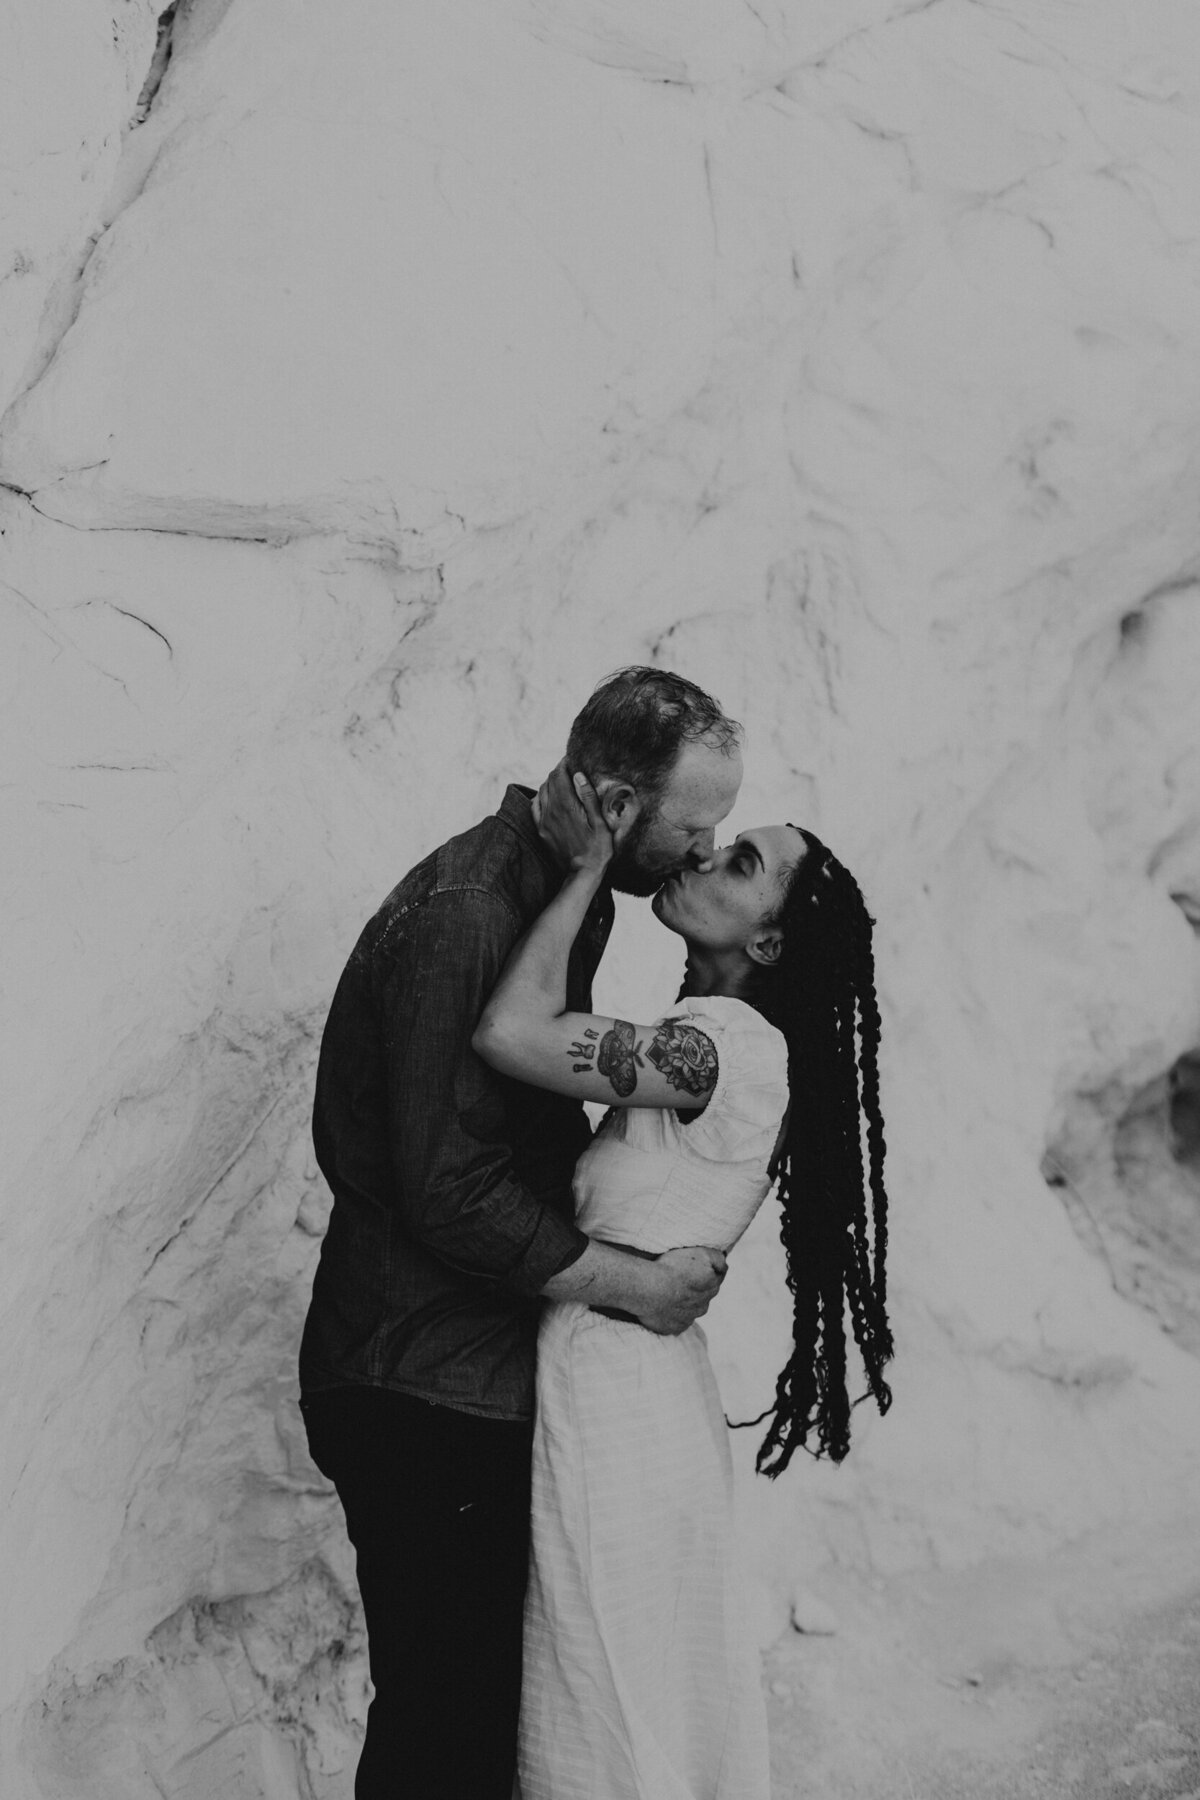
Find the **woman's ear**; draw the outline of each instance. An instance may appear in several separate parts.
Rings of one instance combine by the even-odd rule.
[[[782,949],[783,935],[780,928],[772,926],[760,927],[746,946],[746,953],[755,962],[763,966],[772,966],[778,963]]]

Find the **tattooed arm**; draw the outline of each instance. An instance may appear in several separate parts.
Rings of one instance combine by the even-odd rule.
[[[666,1018],[647,1025],[595,1015],[541,1009],[517,981],[497,991],[472,1039],[476,1052],[495,1069],[519,1080],[582,1100],[610,1105],[700,1110],[705,1106],[718,1077],[717,1050],[708,1035],[685,1018]],[[524,945],[513,954],[519,961]]]
[[[575,1098],[610,1105],[702,1110],[717,1080],[719,1059],[711,1038],[685,1018],[667,1018],[651,1025],[566,1011],[566,974],[571,946],[604,875],[612,845],[590,788],[584,783],[576,789],[590,827],[559,892],[514,949],[473,1036],[473,1048],[489,1064],[504,1074]]]

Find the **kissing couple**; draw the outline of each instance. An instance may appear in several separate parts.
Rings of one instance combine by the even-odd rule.
[[[631,666],[603,680],[573,723],[564,758],[539,791],[510,785],[497,812],[431,852],[396,886],[357,940],[332,1001],[317,1070],[313,1139],[334,1199],[301,1346],[301,1405],[313,1459],[337,1489],[356,1556],[374,1694],[354,1790],[360,1800],[634,1800],[770,1800],[765,1709],[733,1563],[728,1430],[698,1320],[719,1290],[728,1254],[773,1186],[778,1193],[795,1332],[757,1458],[760,1472],[777,1476],[800,1447],[839,1461],[849,1448],[846,1315],[875,1401],[887,1409],[886,1218],[870,917],[855,880],[809,830],[784,822],[753,828],[714,848],[741,785],[740,726],[695,684],[662,669]],[[613,922],[612,889],[644,897],[687,952],[678,1000],[664,942],[663,990],[628,1021],[594,1014],[590,989]],[[582,1102],[609,1108],[593,1136]]]

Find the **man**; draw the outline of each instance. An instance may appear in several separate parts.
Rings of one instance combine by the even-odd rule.
[[[572,1224],[571,1177],[590,1130],[580,1104],[496,1075],[470,1050],[471,1035],[514,941],[558,889],[563,870],[539,835],[531,792],[511,785],[498,813],[433,852],[403,879],[362,933],[340,981],[325,1029],[317,1078],[313,1141],[335,1199],[301,1347],[301,1400],[314,1461],[336,1485],[356,1552],[375,1694],[355,1787],[356,1800],[509,1800],[515,1764],[526,1570],[535,1342],[541,1297],[617,1307],[663,1335],[682,1332],[705,1310],[724,1273],[719,1255],[685,1247],[650,1261],[588,1238]],[[647,896],[680,867],[705,866],[741,783],[740,730],[700,688],[666,671],[629,667],[603,681],[572,726],[566,760],[591,778],[617,845],[609,876],[618,889]],[[591,1011],[591,983],[612,924],[612,898],[601,889],[572,950],[567,1000],[574,1010]]]

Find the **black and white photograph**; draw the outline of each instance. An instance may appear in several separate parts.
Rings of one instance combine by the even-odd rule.
[[[0,1217],[0,1800],[1200,1800],[1200,3],[1175,0],[0,0],[0,975],[5,1188]]]

